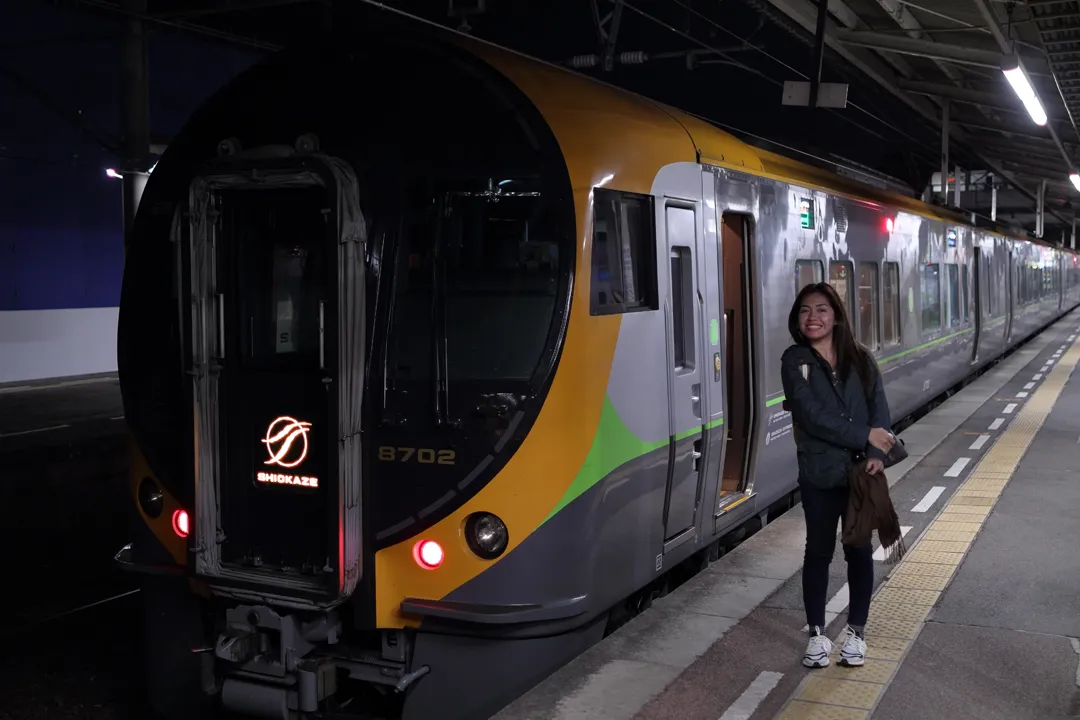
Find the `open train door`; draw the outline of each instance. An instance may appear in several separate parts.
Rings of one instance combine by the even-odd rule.
[[[216,595],[306,609],[328,609],[352,594],[361,573],[361,472],[360,419],[365,356],[364,227],[355,173],[344,161],[319,153],[313,136],[303,136],[293,148],[261,148],[248,153],[227,152],[203,169],[190,185],[184,279],[191,349],[188,372],[192,379],[195,449],[194,566]]]
[[[724,398],[724,443],[720,470],[721,474],[714,511],[716,517],[732,512],[752,496],[754,430],[759,422],[755,342],[754,334],[756,309],[751,288],[755,287],[753,267],[754,253],[752,216],[735,212],[721,212],[719,271],[721,278],[721,304],[723,322],[721,340]]]
[[[973,302],[969,302],[969,307],[973,307],[974,340],[971,361],[973,365],[978,362],[982,329],[982,294],[985,290],[983,274],[984,270],[984,260],[980,246],[975,243],[973,253],[974,285]]]

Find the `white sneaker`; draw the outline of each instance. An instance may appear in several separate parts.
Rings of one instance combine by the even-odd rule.
[[[833,646],[831,640],[815,628],[815,635],[810,637],[803,659],[803,665],[809,668],[822,668],[827,667],[830,663],[829,655]]]
[[[852,629],[848,626],[847,631],[847,635],[841,649],[838,664],[849,667],[856,667],[864,665],[865,655],[867,650],[867,646],[865,640],[856,635]]]

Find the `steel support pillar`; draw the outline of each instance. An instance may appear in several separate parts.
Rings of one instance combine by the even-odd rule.
[[[123,186],[123,204],[125,239],[127,245],[142,191],[146,184],[150,144],[148,75],[145,26],[140,18],[146,14],[146,0],[122,0],[122,8],[126,14],[122,31],[122,83],[123,105],[122,130],[124,161]]]
[[[941,194],[943,205],[948,205],[948,181],[949,147],[950,101],[947,99],[942,99],[942,125],[941,148]]]
[[[813,67],[810,77],[810,88],[809,107],[814,109],[817,105],[817,101],[822,72],[826,29],[826,22],[828,15],[828,0],[818,0]]]

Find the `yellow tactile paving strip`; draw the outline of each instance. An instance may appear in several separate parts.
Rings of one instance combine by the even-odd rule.
[[[930,612],[964,558],[1019,463],[1056,402],[1080,358],[1080,339],[1070,346],[1006,428],[872,599],[866,631],[868,649],[865,667],[847,668],[835,665],[843,630],[835,640],[832,666],[810,673],[774,720],[868,720],[890,684]]]

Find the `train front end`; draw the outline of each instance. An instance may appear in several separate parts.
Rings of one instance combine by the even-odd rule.
[[[448,597],[483,574],[538,528],[573,477],[589,438],[570,437],[566,460],[550,452],[563,434],[581,435],[568,419],[583,399],[574,381],[555,382],[569,323],[578,219],[563,156],[544,120],[518,88],[478,56],[432,35],[370,33],[352,41],[280,54],[232,81],[195,115],[158,164],[142,200],[127,256],[119,330],[120,377],[133,448],[131,486],[138,533],[117,561],[145,577],[147,670],[152,705],[160,714],[196,718],[211,705],[259,717],[484,717],[533,670],[508,670],[507,659],[531,651],[512,643],[551,634],[527,631],[544,599],[502,586],[482,604]]]

